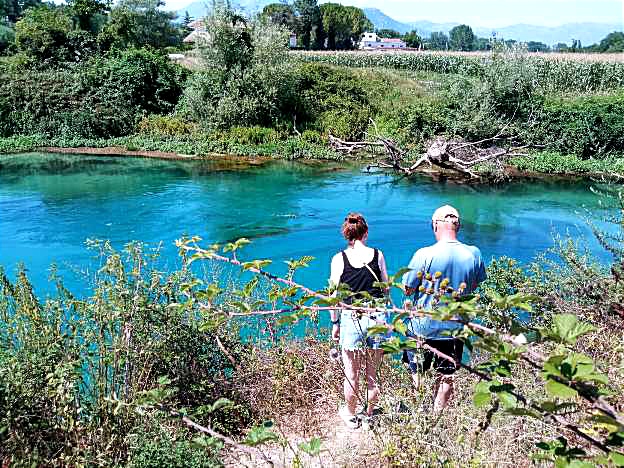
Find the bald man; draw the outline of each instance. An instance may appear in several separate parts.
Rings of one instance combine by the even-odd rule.
[[[449,279],[449,286],[463,295],[472,293],[486,277],[485,268],[479,248],[461,243],[457,238],[461,225],[460,215],[456,209],[448,204],[437,209],[433,214],[431,224],[436,243],[430,246],[419,249],[412,258],[408,266],[411,270],[402,277],[407,296],[412,296],[419,307],[428,310],[435,306],[434,295],[424,293],[431,288],[437,290],[440,282],[444,279]],[[414,385],[419,388],[421,381],[421,374],[433,366],[436,373],[434,389],[434,412],[442,411],[453,396],[453,376],[461,361],[463,350],[463,342],[451,335],[453,330],[462,329],[462,323],[438,321],[425,317],[409,319],[407,335],[424,339],[426,344],[453,358],[455,362],[439,357],[429,350],[406,351],[403,359],[408,362]],[[441,273],[439,280],[432,282],[426,279],[429,273],[433,278],[437,271]],[[418,291],[422,285],[425,292]]]

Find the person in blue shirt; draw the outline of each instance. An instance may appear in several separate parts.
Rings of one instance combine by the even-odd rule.
[[[419,249],[413,256],[408,266],[410,271],[404,275],[402,280],[406,290],[406,295],[413,297],[418,307],[427,310],[435,306],[435,293],[444,279],[448,279],[448,285],[456,292],[463,295],[472,293],[487,276],[479,248],[461,243],[457,238],[461,225],[460,216],[457,210],[448,204],[437,209],[432,216],[432,229],[437,242],[430,246]],[[452,331],[463,328],[461,323],[435,320],[427,317],[408,319],[408,336],[424,339],[426,344],[453,358],[456,363],[438,356],[428,350],[405,351],[404,359],[408,362],[414,385],[419,388],[421,382],[420,374],[433,367],[437,374],[434,389],[434,412],[442,411],[453,396],[453,375],[461,361],[463,350],[463,342],[451,335]]]

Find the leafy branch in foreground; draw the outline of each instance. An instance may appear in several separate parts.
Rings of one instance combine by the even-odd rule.
[[[333,308],[350,310],[354,313],[365,314],[382,311],[390,311],[396,314],[392,323],[379,325],[369,330],[369,334],[382,334],[392,331],[396,334],[381,346],[388,354],[421,347],[445,359],[455,362],[453,358],[416,339],[406,336],[405,318],[428,316],[438,320],[458,321],[465,326],[456,334],[469,348],[486,354],[488,359],[475,367],[462,363],[456,363],[482,380],[475,389],[474,403],[479,407],[492,404],[494,412],[501,408],[509,415],[537,418],[556,425],[562,432],[571,434],[573,443],[585,443],[588,447],[567,449],[569,441],[562,436],[559,440],[559,449],[550,450],[552,443],[545,441],[538,446],[560,466],[572,466],[576,463],[587,462],[620,464],[624,458],[624,417],[607,400],[609,379],[586,354],[575,352],[573,348],[579,337],[593,330],[592,326],[581,322],[572,314],[554,315],[551,326],[531,329],[518,323],[514,328],[532,332],[537,336],[534,343],[521,345],[517,338],[478,323],[487,313],[475,296],[461,296],[461,290],[454,292],[440,274],[428,274],[432,281],[439,283],[437,289],[423,292],[436,295],[438,305],[435,310],[422,310],[408,305],[387,307],[383,300],[375,303],[373,298],[356,299],[352,304],[345,301],[351,292],[338,288],[315,291],[293,281],[294,271],[308,262],[291,262],[288,280],[263,269],[271,263],[265,260],[241,261],[221,255],[217,244],[205,249],[198,245],[200,237],[178,240],[177,245],[189,263],[204,260],[226,263],[254,275],[247,286],[259,276],[269,282],[272,288],[268,300],[256,300],[252,307],[235,302],[225,302],[216,308],[214,302],[200,306],[207,324],[220,322],[236,316],[279,315],[281,324],[292,324],[304,318]],[[529,399],[522,394],[514,383],[514,369],[521,362],[527,363],[544,380],[540,399]],[[539,298],[523,294],[495,298],[498,308],[531,310],[531,303]],[[401,288],[396,274],[386,283],[378,284],[386,288]],[[199,291],[189,292],[187,304],[195,303]],[[234,296],[249,297],[249,291],[244,288],[233,292]]]

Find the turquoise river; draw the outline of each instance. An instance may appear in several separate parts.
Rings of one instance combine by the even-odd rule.
[[[185,234],[201,236],[207,242],[222,242],[246,236],[254,242],[242,253],[245,258],[271,258],[276,262],[269,268],[278,273],[284,271],[283,260],[312,254],[317,260],[297,278],[313,288],[321,288],[326,284],[331,256],[345,245],[338,231],[341,223],[348,210],[362,211],[370,225],[369,244],[385,251],[390,271],[406,265],[414,250],[431,242],[430,215],[438,205],[449,203],[457,207],[463,216],[462,241],[480,246],[486,260],[504,255],[526,262],[553,245],[554,235],[567,235],[585,242],[600,257],[605,258],[583,218],[589,211],[597,220],[605,215],[588,184],[573,182],[516,182],[499,187],[472,187],[432,182],[425,178],[407,180],[380,173],[368,173],[357,167],[323,163],[309,164],[285,162],[248,163],[240,161],[170,161],[132,158],[49,154],[0,155],[0,264],[13,277],[19,262],[24,262],[40,296],[51,291],[47,281],[50,264],[56,263],[69,288],[79,294],[85,291],[80,272],[94,269],[93,254],[84,247],[87,238],[109,239],[117,248],[132,240],[140,240],[152,245],[162,243],[162,268],[176,268],[179,264],[174,241]]]

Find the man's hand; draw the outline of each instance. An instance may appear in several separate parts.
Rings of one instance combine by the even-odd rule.
[[[339,341],[340,337],[340,325],[338,324],[334,324],[332,327],[332,339],[337,342]]]

